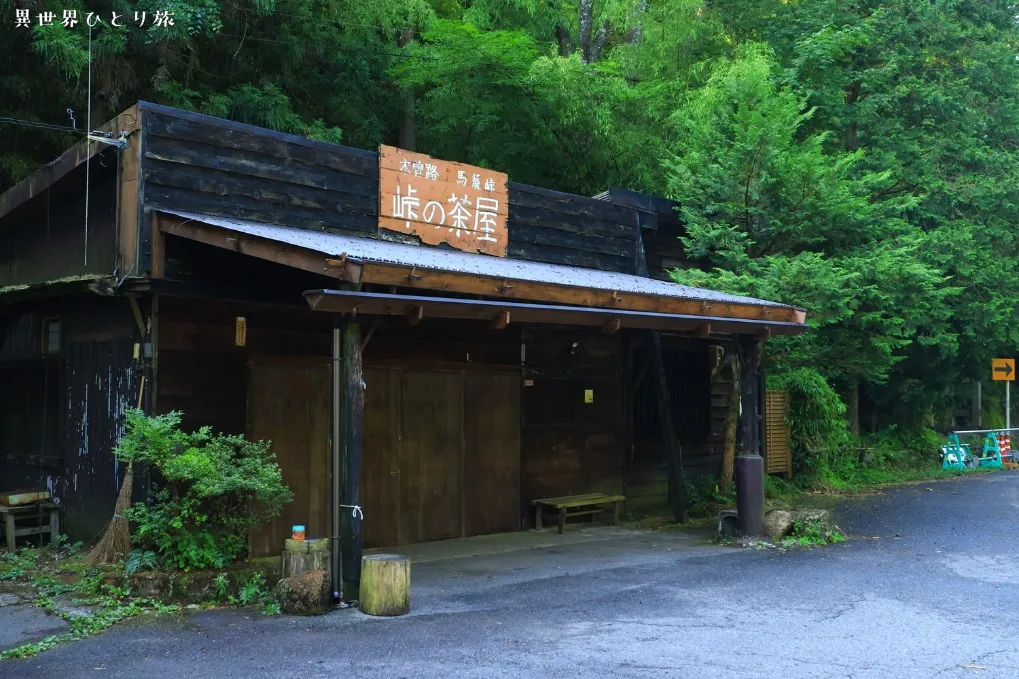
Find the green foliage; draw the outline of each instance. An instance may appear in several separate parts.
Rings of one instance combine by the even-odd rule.
[[[214,580],[213,584],[217,600],[222,601],[226,600],[229,594],[229,579],[226,574],[220,573]]]
[[[162,487],[154,492],[150,504],[137,504],[125,513],[132,523],[132,539],[140,553],[155,552],[162,566],[184,570],[222,567],[245,554],[248,533],[280,513],[284,505],[292,501],[292,494],[283,482],[280,470],[266,442],[248,442],[242,437],[217,434],[206,427],[190,434],[179,430],[180,413],[148,417],[136,409],[127,413],[125,433],[115,452],[121,460],[150,462],[159,473]]]
[[[158,558],[155,552],[148,550],[135,549],[128,555],[124,565],[125,574],[128,578],[136,572],[144,570],[152,570],[158,567]]]
[[[251,605],[269,597],[270,596],[266,589],[266,584],[264,576],[261,572],[257,572],[250,577],[241,587],[239,592],[238,599],[242,605]]]
[[[720,489],[717,477],[713,475],[704,475],[699,477],[687,478],[684,485],[687,499],[689,516],[694,517],[711,515],[719,506],[729,506],[735,503],[735,496],[734,492],[725,493]]]
[[[794,522],[790,536],[784,542],[803,546],[833,544],[843,542],[847,539],[844,534],[836,528],[829,527],[818,521],[803,521],[799,520]]]
[[[36,594],[33,604],[46,611],[67,621],[68,630],[62,634],[49,636],[37,642],[25,644],[0,652],[0,660],[30,657],[63,643],[98,634],[123,619],[145,613],[166,613],[176,611],[177,607],[147,599],[133,597],[129,588],[106,584],[108,577],[113,575],[112,571],[83,563],[76,551],[25,548],[16,553],[2,555],[0,563],[17,563],[24,572],[20,577],[30,580]],[[57,601],[66,597],[74,604],[74,610],[65,607]]]
[[[849,462],[850,450],[850,439],[845,417],[846,408],[836,392],[818,371],[807,368],[801,368],[769,377],[769,387],[784,390],[789,394],[790,403],[788,419],[792,435],[792,450],[794,474],[816,481],[827,477]]]
[[[38,551],[27,548],[23,548],[15,552],[6,552],[0,556],[0,581],[7,580],[15,580],[24,576],[26,572],[35,567],[38,559]]]

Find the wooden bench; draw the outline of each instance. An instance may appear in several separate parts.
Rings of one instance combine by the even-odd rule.
[[[587,494],[533,500],[535,508],[535,528],[539,530],[543,528],[543,508],[550,508],[558,512],[558,533],[563,534],[567,517],[587,515],[594,515],[607,510],[600,505],[613,504],[613,524],[618,523],[620,514],[625,497],[621,495],[611,495],[600,493],[591,493]]]
[[[26,505],[12,506],[0,505],[0,512],[3,516],[4,520],[6,542],[7,550],[13,553],[16,549],[16,537],[49,533],[51,545],[57,546],[60,533],[59,522],[60,507],[52,502],[41,502]],[[36,518],[37,524],[17,529],[16,522]]]

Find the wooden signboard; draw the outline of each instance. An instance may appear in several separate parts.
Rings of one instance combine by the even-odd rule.
[[[468,165],[434,159],[426,155],[380,145],[380,194],[379,227],[419,237],[423,243],[434,245],[445,243],[459,250],[506,257],[508,201],[506,174]]]

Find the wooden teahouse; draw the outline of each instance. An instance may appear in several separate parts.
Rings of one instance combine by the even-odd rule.
[[[763,399],[757,356],[766,337],[805,330],[805,312],[794,307],[673,284],[666,271],[696,264],[684,258],[674,203],[619,189],[589,198],[518,184],[497,172],[383,147],[380,155],[142,102],[104,126],[108,139],[83,141],[0,197],[0,478],[11,487],[47,486],[63,501],[66,529],[78,540],[93,537],[109,519],[122,470],[110,454],[127,408],[139,402],[150,412],[184,411],[185,423],[270,440],[296,500],[279,520],[251,540],[252,555],[276,554],[295,522],[319,537],[343,533],[344,580],[356,580],[360,546],[394,545],[530,528],[536,499],[594,493],[624,496],[627,511],[670,501],[678,514],[685,509],[682,478],[719,472],[730,377],[720,367],[723,351],[740,350],[743,364],[741,452],[761,454]]]

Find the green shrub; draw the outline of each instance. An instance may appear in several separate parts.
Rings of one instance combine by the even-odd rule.
[[[191,434],[179,430],[181,414],[176,412],[150,417],[138,410],[127,412],[125,433],[115,450],[118,458],[125,461],[142,461],[151,464],[158,477],[158,485],[148,505],[137,503],[125,513],[132,523],[132,541],[140,552],[151,551],[157,555],[161,566],[185,570],[223,567],[246,554],[248,532],[280,514],[284,506],[293,500],[267,442],[249,442],[242,437],[218,434],[206,426]]]
[[[854,463],[856,454],[845,418],[846,408],[838,394],[818,371],[810,368],[798,368],[769,378],[770,388],[784,389],[789,395],[789,422],[792,436],[791,445],[794,475],[810,481],[820,481],[837,474],[839,470]]]
[[[719,486],[717,477],[713,475],[705,475],[697,477],[689,478],[684,483],[686,493],[689,513],[691,517],[709,516],[718,506],[727,506],[735,503],[735,496],[734,491],[727,493],[723,492]]]

